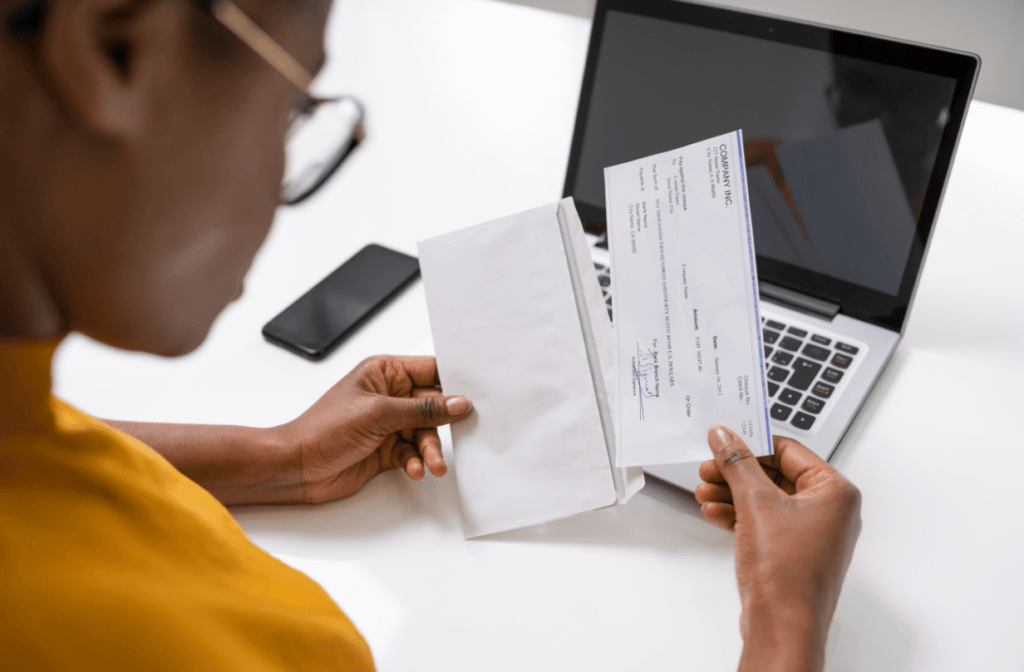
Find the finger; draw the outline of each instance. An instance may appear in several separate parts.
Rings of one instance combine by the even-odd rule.
[[[787,494],[794,494],[795,490],[795,485],[786,478],[778,467],[777,453],[769,456],[762,456],[758,458],[767,477],[780,489]]]
[[[415,445],[404,441],[398,441],[396,444],[392,454],[392,466],[401,467],[412,480],[417,481],[423,478],[424,474],[424,468]]]
[[[703,483],[698,485],[694,492],[697,501],[702,505],[708,502],[721,502],[731,504],[733,503],[732,494],[728,486],[716,484]]]
[[[413,398],[379,396],[376,402],[377,426],[385,433],[401,432],[405,430],[440,426],[467,417],[472,409],[472,402],[465,396],[426,395]]]
[[[833,472],[838,475],[832,467],[808,448],[795,440],[781,437],[775,437],[774,444],[774,449],[779,470],[783,477],[795,486],[796,492],[808,486],[807,480],[809,476],[823,472]],[[804,484],[800,483],[803,478]]]
[[[787,494],[795,494],[795,485],[785,477],[777,467],[777,455],[770,455],[757,458],[769,479],[782,489]],[[700,464],[699,475],[704,482],[714,484],[726,484],[726,482],[713,459]]]
[[[414,456],[410,456],[406,461],[403,468],[409,478],[415,481],[421,480],[425,474],[424,466],[422,460],[418,457]]]
[[[391,367],[400,371],[417,387],[432,387],[440,384],[437,370],[435,356],[386,356],[381,358],[382,364],[386,367]]]
[[[708,440],[716,465],[735,495],[757,488],[773,486],[759,463],[740,437],[726,427],[714,426],[709,429]]]
[[[436,429],[424,429],[416,431],[416,443],[420,456],[428,471],[435,477],[443,477],[447,472],[447,466],[443,458],[440,439]]]
[[[409,459],[418,455],[414,444],[403,440],[396,434],[390,434],[381,444],[379,448],[375,451],[378,457],[379,465],[379,471],[381,472],[397,468],[404,468]]]
[[[699,469],[699,475],[702,480],[708,483],[717,483],[721,484],[726,482],[724,477],[719,470],[713,458],[702,463]]]
[[[719,502],[709,502],[701,506],[701,511],[707,521],[722,529],[731,530],[735,527],[736,513],[733,505]]]
[[[412,389],[410,397],[417,398],[435,396],[442,396],[441,389],[434,387],[417,387]],[[418,445],[419,428],[408,428],[400,431],[401,438],[411,443],[415,443]]]

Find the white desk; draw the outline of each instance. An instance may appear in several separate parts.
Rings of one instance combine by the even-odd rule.
[[[380,352],[408,354],[431,352],[423,289],[418,284],[325,362],[312,364],[262,341],[262,324],[369,240],[414,253],[416,240],[549,202],[560,196],[589,30],[585,20],[484,0],[342,0],[333,15],[323,89],[358,93],[367,103],[371,137],[325,192],[300,208],[283,212],[249,277],[245,297],[226,311],[199,352],[177,361],[120,353],[73,336],[60,348],[55,369],[57,393],[96,415],[129,419],[271,425],[293,418],[363,357]],[[1024,670],[1024,558],[1020,386],[1024,378],[1024,285],[1020,271],[1024,226],[1024,112],[974,103],[906,338],[834,461],[864,492],[864,528],[833,626],[828,670]],[[463,541],[454,478],[413,483],[390,472],[347,500],[317,507],[252,507],[233,512],[255,542],[314,576],[365,633],[381,670],[731,670],[740,647],[731,536],[702,522],[692,497],[652,483],[627,506],[472,542]]]

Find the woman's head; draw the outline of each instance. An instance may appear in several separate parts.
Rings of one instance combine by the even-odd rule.
[[[74,329],[116,346],[171,355],[189,352],[201,343],[217,314],[241,292],[241,280],[269,229],[277,203],[284,162],[284,135],[291,110],[304,98],[299,90],[218,23],[194,0],[0,0],[5,23],[0,45],[0,227],[0,309],[0,336],[44,336]],[[238,5],[309,70],[323,61],[323,33],[330,0],[252,0]]]

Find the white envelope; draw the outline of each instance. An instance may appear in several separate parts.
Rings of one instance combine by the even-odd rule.
[[[454,467],[462,508],[466,539],[531,525],[627,501],[644,484],[641,468],[612,469],[615,450],[614,407],[614,351],[613,332],[578,216],[570,198],[556,203],[419,243],[419,254],[440,378],[446,394],[463,394],[474,400],[474,413],[467,419],[453,425]]]

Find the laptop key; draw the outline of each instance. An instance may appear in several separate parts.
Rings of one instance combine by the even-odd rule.
[[[859,348],[840,342],[836,342],[835,348],[840,351],[851,355],[855,355],[859,352]]]
[[[802,410],[818,415],[825,406],[825,401],[818,399],[814,397],[808,396],[805,400],[801,407]]]
[[[792,408],[777,403],[772,406],[770,411],[771,417],[776,420],[783,421],[787,420],[792,411]]]
[[[836,388],[832,385],[819,381],[814,386],[811,391],[814,394],[824,399],[828,399]]]
[[[767,384],[769,397],[774,397],[777,392],[779,388],[779,385],[773,382],[768,382]]]
[[[831,344],[831,339],[820,335],[815,334],[811,336],[811,340],[816,343],[822,345],[827,346]]]
[[[778,397],[778,401],[786,404],[795,406],[800,401],[802,394],[787,387]]]
[[[827,360],[830,353],[828,349],[812,344],[808,344],[802,349],[802,354],[806,356],[819,361],[823,361]]]
[[[797,337],[802,338],[806,337],[808,332],[805,330],[800,329],[796,327],[791,327],[788,329],[788,333],[792,334]]]
[[[843,376],[843,372],[833,368],[827,367],[822,375],[822,379],[831,383],[835,384],[839,383]]]
[[[806,359],[801,358],[797,358],[793,366],[794,372],[788,384],[797,390],[806,391],[814,380],[822,367],[821,365]]]
[[[775,349],[769,346],[765,346],[764,349],[764,355],[766,359],[769,357],[774,350]]]
[[[613,312],[611,308],[608,308],[608,315],[610,320],[613,321]]]
[[[784,366],[789,365],[795,355],[781,350],[776,353],[772,359],[772,361],[780,365]]]
[[[775,382],[781,383],[785,381],[789,374],[789,371],[777,366],[773,366],[767,373],[767,377],[771,380]]]
[[[796,352],[800,347],[802,343],[799,339],[787,336],[783,338],[779,344],[781,348],[791,351]]]
[[[847,369],[852,362],[852,357],[837,352],[831,361],[831,365],[832,364],[842,369]]]
[[[598,278],[599,282],[602,287],[606,287],[610,286],[610,277],[606,275],[599,275]]]
[[[782,323],[772,320],[767,320],[766,326],[772,329],[778,330],[780,331],[784,329],[786,325]]]
[[[809,430],[813,425],[816,418],[814,416],[801,412],[797,412],[792,421],[791,424],[795,427],[802,430]]]
[[[764,342],[768,344],[774,344],[778,340],[779,336],[778,332],[771,331],[766,329],[763,333],[764,338]]]
[[[599,263],[595,262],[594,265],[595,268],[599,273],[604,272],[608,270],[608,267],[605,266]]]

